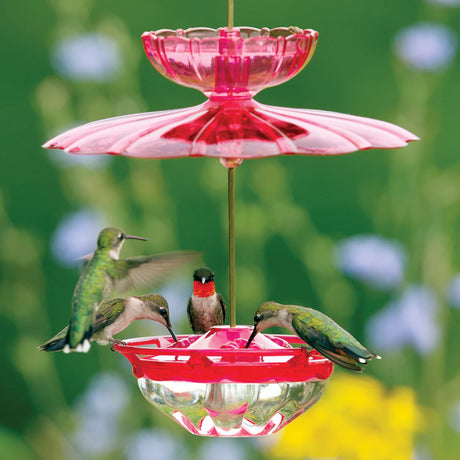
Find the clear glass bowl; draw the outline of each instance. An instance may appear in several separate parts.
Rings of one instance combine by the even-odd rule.
[[[252,329],[248,326],[238,326],[234,328],[219,326],[213,328],[205,335],[179,336],[179,343],[174,343],[171,337],[158,337],[131,340],[125,345],[114,345],[114,349],[123,354],[130,360],[142,394],[154,407],[174,420],[190,432],[197,435],[238,437],[267,435],[276,432],[317,402],[322,395],[333,369],[333,363],[314,351],[308,351],[305,347],[295,348],[291,345],[304,344],[297,336],[257,334],[249,349],[244,348]]]

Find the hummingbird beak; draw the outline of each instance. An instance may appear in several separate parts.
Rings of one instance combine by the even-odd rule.
[[[175,342],[178,342],[177,338],[173,330],[170,322],[169,317],[167,317],[166,322],[166,326],[168,330]]]
[[[205,284],[206,283],[206,279],[204,276],[201,280],[202,284]]]
[[[149,241],[145,238],[131,235],[127,235],[126,234],[125,239],[135,239],[145,241]]]
[[[177,338],[170,325],[168,325],[167,328],[172,337],[175,342],[178,342]]]
[[[253,330],[245,346],[245,348],[249,348],[250,345],[254,338],[258,332],[257,327],[257,325],[255,325]]]

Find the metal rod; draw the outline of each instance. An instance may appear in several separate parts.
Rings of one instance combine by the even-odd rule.
[[[228,168],[228,233],[229,241],[228,239],[229,247],[229,297],[230,319],[230,327],[236,327],[236,312],[235,289],[235,277],[236,273],[235,268],[235,248],[234,225],[234,174],[235,168]]]
[[[227,0],[228,14],[228,20],[227,24],[229,29],[233,28],[234,24],[234,0]]]

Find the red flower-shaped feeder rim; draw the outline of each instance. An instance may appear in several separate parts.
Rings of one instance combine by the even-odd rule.
[[[315,351],[308,351],[305,347],[293,348],[292,345],[306,344],[295,335],[275,335],[257,334],[249,349],[244,348],[252,329],[248,326],[239,326],[232,328],[225,326],[216,326],[204,335],[186,335],[178,336],[179,343],[175,343],[169,336],[133,339],[129,340],[126,345],[115,344],[112,348],[126,356],[133,366],[133,373],[136,378],[147,378],[157,381],[180,381],[210,383],[236,382],[241,383],[262,383],[295,382],[314,380],[323,380],[329,378],[333,370],[333,363]]]

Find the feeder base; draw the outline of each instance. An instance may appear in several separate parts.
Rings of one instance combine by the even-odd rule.
[[[200,383],[177,381],[156,381],[141,377],[138,382],[142,395],[158,410],[177,422],[192,434],[204,436],[233,437],[249,437],[273,434],[314,405],[321,397],[325,389],[327,380],[299,382],[253,384],[241,383]]]

